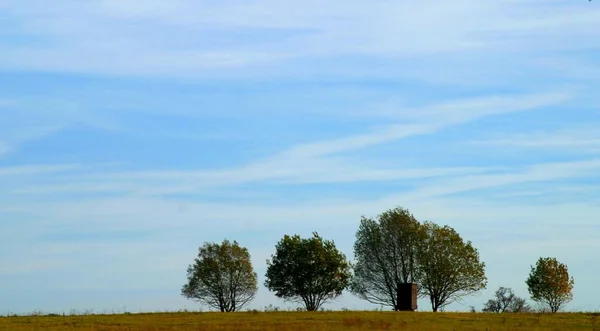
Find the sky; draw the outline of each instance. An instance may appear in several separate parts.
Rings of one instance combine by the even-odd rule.
[[[308,237],[314,231],[333,242],[352,261],[352,247],[361,216],[373,217],[397,205],[408,209],[420,220],[451,226],[476,247],[486,265],[487,288],[446,308],[452,310],[480,309],[499,286],[512,287],[518,295],[529,299],[525,279],[539,257],[554,257],[566,264],[575,280],[574,299],[566,310],[600,310],[598,279],[600,272],[600,75],[600,6],[597,1],[571,0],[338,1],[234,0],[105,0],[83,1],[0,0],[0,309],[0,313],[92,311],[101,312],[209,309],[179,295],[188,269],[202,243],[235,240],[249,249],[261,288],[249,308],[298,306],[278,299],[263,286],[267,260],[285,233]],[[328,309],[378,309],[348,293],[324,306]],[[426,299],[419,299],[419,310],[431,310]]]

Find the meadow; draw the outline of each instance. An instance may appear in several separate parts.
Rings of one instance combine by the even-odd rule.
[[[45,330],[50,331],[84,330],[89,331],[158,331],[261,330],[267,331],[333,330],[401,330],[472,331],[545,330],[565,331],[570,330],[583,330],[600,331],[600,313],[505,313],[501,314],[483,313],[450,313],[351,311],[327,312],[255,312],[221,313],[206,312],[196,313],[157,313],[94,315],[12,316],[0,317],[0,330],[15,331]]]

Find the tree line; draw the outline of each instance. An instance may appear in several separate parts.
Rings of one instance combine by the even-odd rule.
[[[486,288],[485,263],[481,261],[477,250],[470,241],[466,241],[449,225],[441,226],[431,221],[419,222],[408,209],[398,207],[386,211],[374,218],[361,217],[354,245],[354,263],[350,262],[336,247],[334,241],[323,239],[316,231],[311,238],[303,238],[298,235],[285,235],[275,246],[275,253],[268,259],[264,285],[278,297],[288,301],[301,303],[307,311],[316,311],[325,303],[339,296],[346,290],[370,303],[387,306],[396,311],[401,310],[402,286],[408,283],[418,284],[418,296],[429,298],[432,310],[436,312],[452,302]],[[224,312],[237,312],[254,299],[258,289],[257,275],[253,268],[248,249],[226,239],[221,243],[207,242],[199,248],[197,257],[187,270],[187,281],[180,291],[182,295]],[[556,312],[572,299],[573,278],[569,276],[567,267],[553,258],[540,258],[526,281],[532,300],[548,306],[552,312]],[[523,312],[531,310],[524,300],[513,293],[512,289],[501,287],[484,306],[483,312]]]

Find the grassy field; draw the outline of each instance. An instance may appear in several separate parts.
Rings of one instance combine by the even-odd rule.
[[[600,331],[600,313],[518,314],[447,313],[403,312],[399,313],[389,312],[348,312],[256,312],[224,313],[168,313],[68,316],[32,316],[0,317],[0,330],[15,331],[44,330],[52,331],[75,330],[98,331],[155,331],[250,330],[296,331],[305,330],[435,330],[443,331],[496,330],[585,330]]]

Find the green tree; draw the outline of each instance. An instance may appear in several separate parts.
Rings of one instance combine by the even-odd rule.
[[[408,209],[398,208],[388,210],[380,215],[376,221],[362,216],[354,247],[355,262],[354,269],[354,275],[351,282],[350,290],[359,297],[375,304],[390,306],[395,310],[399,310],[398,304],[400,299],[400,286],[404,283],[419,283],[419,270],[417,258],[417,249],[419,242],[424,241],[424,234],[420,224]]]
[[[290,301],[303,303],[307,311],[317,311],[323,303],[340,295],[344,289],[348,286],[351,275],[351,267],[344,254],[338,251],[333,241],[323,240],[317,233],[313,233],[313,238],[304,239],[297,235],[292,236],[286,235],[276,244],[276,252],[267,263],[267,268],[265,286],[278,297]]]
[[[464,242],[460,235],[452,228],[448,226],[440,226],[431,222],[424,222],[423,227],[427,238],[421,242],[417,254],[422,273],[420,285],[421,294],[430,298],[431,305],[434,312],[443,307],[465,296],[485,288],[487,284],[487,279],[485,275],[485,263],[480,262],[479,254],[470,241]]]
[[[198,254],[193,263],[187,268],[187,282],[182,288],[181,292],[184,297],[200,302],[224,312],[231,312],[238,311],[254,298],[258,289],[257,280],[257,275],[253,270],[248,249],[239,246],[236,240],[232,243],[225,239],[221,244],[213,243],[205,243],[199,250]]]
[[[531,309],[524,299],[516,296],[511,288],[500,287],[495,293],[494,298],[489,300],[486,302],[482,311],[485,312],[495,313],[512,312],[527,312],[531,311]]]
[[[568,269],[566,265],[560,262],[555,258],[546,257],[548,258],[539,258],[535,267],[531,266],[531,271],[526,282],[532,300],[548,306],[553,313],[557,312],[567,303],[573,299],[572,291],[574,286],[574,281],[573,277],[569,277]]]

